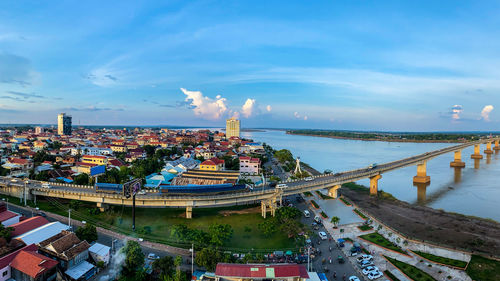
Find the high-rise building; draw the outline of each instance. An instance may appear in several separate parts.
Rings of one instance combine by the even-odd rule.
[[[44,128],[42,127],[39,126],[35,127],[35,133],[38,134],[42,134],[44,132]]]
[[[64,113],[60,113],[58,116],[58,134],[61,135],[71,135],[72,129],[72,117]]]
[[[240,137],[240,120],[237,119],[233,117],[234,118],[227,119],[226,122],[226,138],[228,139],[232,137]]]

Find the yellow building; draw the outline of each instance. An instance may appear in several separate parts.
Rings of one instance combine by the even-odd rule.
[[[82,162],[85,163],[101,165],[107,165],[107,157],[103,156],[91,155],[85,155],[83,156],[82,157]]]
[[[222,160],[217,158],[213,158],[209,160],[207,160],[205,161],[200,164],[200,170],[211,171],[219,171],[224,170],[224,160]]]
[[[127,152],[127,146],[121,145],[111,145],[110,147],[113,152]]]
[[[240,137],[240,121],[237,119],[233,117],[234,118],[227,119],[226,122],[226,138],[228,139],[232,137]]]

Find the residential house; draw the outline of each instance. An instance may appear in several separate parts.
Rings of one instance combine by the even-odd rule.
[[[5,202],[0,202],[0,222],[3,226],[7,227],[19,222],[21,215],[14,212],[8,210]]]
[[[225,161],[214,157],[208,160],[206,160],[200,164],[200,170],[219,171],[224,170],[225,168]]]
[[[11,253],[1,257],[0,260],[0,281],[4,281],[11,280],[11,263],[17,255],[21,250],[28,251],[36,252],[38,248],[36,245],[32,244],[31,245],[25,246]]]
[[[56,267],[58,262],[50,258],[40,254],[35,251],[21,250],[15,257],[10,264],[11,270],[11,278],[17,281],[51,281],[56,279],[57,272]]]
[[[215,281],[238,281],[243,280],[247,281],[260,280],[298,281],[306,281],[309,277],[308,273],[305,266],[296,264],[235,264],[219,263],[216,268],[215,275]]]
[[[89,251],[90,245],[86,240],[82,241],[72,232],[63,230],[59,233],[39,243],[39,252],[59,262],[58,267],[72,280],[86,280],[93,276],[96,272],[95,266],[86,261],[89,259]]]
[[[43,217],[39,216],[34,216],[36,217],[29,218],[14,224],[10,225],[14,230],[11,234],[12,237],[15,237],[37,228],[49,223],[48,220]]]
[[[66,225],[59,222],[53,222],[44,225],[22,234],[14,237],[13,239],[16,239],[21,241],[28,245],[31,244],[37,244],[59,233],[64,230],[68,230],[69,226]]]
[[[240,173],[242,174],[257,175],[261,173],[261,162],[259,158],[253,158],[246,156],[241,156],[240,158],[239,156]]]
[[[101,165],[107,165],[108,158],[106,156],[92,155],[83,155],[82,158],[82,162],[87,163]]]
[[[96,242],[97,243],[92,244],[90,248],[88,249],[90,254],[90,255],[96,263],[100,261],[104,262],[105,266],[109,263],[110,259],[110,247],[107,246]]]

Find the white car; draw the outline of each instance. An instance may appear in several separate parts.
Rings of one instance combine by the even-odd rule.
[[[349,279],[349,281],[360,281],[360,279],[356,276],[350,276]]]
[[[307,177],[303,180],[307,181],[311,181],[314,179],[311,177]]]
[[[368,279],[373,280],[374,280],[383,276],[383,274],[379,271],[375,271],[377,272],[372,272],[367,275]]]
[[[278,188],[286,188],[289,186],[286,184],[279,184],[275,187]]]
[[[363,274],[366,275],[370,273],[371,272],[379,271],[378,267],[374,266],[369,266],[365,268],[362,271]]]
[[[153,253],[149,253],[147,258],[151,260],[155,260],[160,258],[160,257]]]
[[[140,195],[145,195],[146,193],[147,192],[143,190],[140,190],[140,191],[136,193]]]
[[[373,260],[373,256],[372,255],[368,255],[364,254],[360,256],[356,259],[358,263],[360,263],[364,261],[371,261]]]
[[[322,231],[321,230],[318,234],[321,239],[322,240],[326,240],[328,238],[326,233]]]
[[[363,269],[370,266],[372,266],[375,264],[371,261],[365,261],[359,264],[359,266]]]

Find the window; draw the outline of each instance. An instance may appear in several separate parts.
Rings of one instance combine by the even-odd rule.
[[[7,270],[3,272],[2,275],[4,277],[8,274],[8,270]]]

